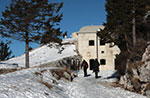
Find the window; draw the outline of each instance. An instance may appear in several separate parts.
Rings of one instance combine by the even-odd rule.
[[[105,53],[103,52],[105,51],[101,51],[101,54]]]
[[[89,46],[94,46],[94,40],[89,40]]]
[[[100,62],[101,65],[106,65],[106,60],[105,59],[101,59]]]
[[[105,41],[104,40],[100,40],[100,45],[105,45]]]

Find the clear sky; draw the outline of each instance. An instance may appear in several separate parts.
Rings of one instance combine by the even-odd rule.
[[[107,2],[104,0],[51,0],[49,1],[56,2],[64,2],[63,8],[61,10],[63,13],[63,19],[60,23],[60,26],[61,30],[65,32],[66,31],[68,32],[68,36],[69,38],[72,33],[72,32],[76,32],[80,30],[81,27],[89,25],[102,25],[106,20],[105,2]],[[23,54],[25,50],[25,47],[23,42],[19,42],[14,40],[12,40],[12,45],[11,43],[10,47],[12,51],[15,56],[18,56]],[[11,0],[0,0],[0,16],[1,18],[1,13],[4,9],[5,11],[5,6],[9,6]],[[38,46],[38,45],[32,43],[32,44],[29,45],[33,47],[34,48]],[[0,41],[3,40],[5,40],[0,37]]]

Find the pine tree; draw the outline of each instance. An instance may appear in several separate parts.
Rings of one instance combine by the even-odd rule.
[[[145,14],[146,14],[147,10],[146,8],[145,8],[147,4],[149,4],[150,1],[148,0],[106,0],[106,5],[105,5],[107,13],[107,21],[108,22],[104,23],[105,29],[101,31],[98,35],[103,38],[107,41],[111,42],[112,41],[116,43],[122,51],[123,50],[130,52],[134,45],[135,43],[136,45],[136,39],[143,38],[145,37],[145,33],[146,33],[144,29],[145,28],[143,23]]]
[[[147,4],[146,9],[148,10],[144,18],[145,28],[144,27],[145,32],[146,32],[148,33],[144,35],[146,35],[146,40],[149,41],[150,41],[150,3],[149,6]]]
[[[62,8],[63,3],[50,3],[50,1],[48,0],[12,0],[12,1],[9,7],[6,7],[6,10],[3,12],[2,13],[3,18],[1,18],[0,25],[0,34],[5,37],[9,37],[17,40],[25,42],[25,58],[26,65],[25,63],[26,68],[29,68],[29,43],[32,42],[40,43],[43,35],[48,33],[52,35],[50,36],[49,37],[50,41],[57,41],[58,43],[58,40],[61,41],[61,37],[63,36],[63,32],[60,32],[59,25],[59,23],[62,19],[62,13],[60,13],[60,9]],[[52,38],[57,37],[54,39]]]
[[[125,72],[126,64],[128,60],[127,59],[134,61],[142,59],[141,58],[141,53],[145,45],[145,41],[147,37],[145,37],[147,32],[146,27],[144,23],[144,18],[148,10],[145,6],[150,5],[150,0],[106,0],[106,6],[105,4],[107,14],[106,23],[104,23],[105,28],[98,33],[99,36],[107,42],[113,42],[117,45],[118,45],[121,51],[121,55],[117,56],[116,64],[117,62],[116,68],[120,73],[124,73]],[[142,48],[141,50],[138,49]],[[124,61],[124,65],[123,63]],[[140,48],[139,47],[140,45]]]
[[[6,42],[8,43],[4,43],[2,40],[0,43],[0,61],[8,60],[9,59],[15,56],[12,56],[12,51],[11,51],[9,46],[7,45],[10,43]]]

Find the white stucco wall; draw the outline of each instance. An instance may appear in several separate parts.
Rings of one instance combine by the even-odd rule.
[[[110,45],[109,43],[102,46],[100,44],[100,38],[96,38],[97,36],[97,32],[98,28],[104,27],[100,26],[95,26],[97,27],[91,26],[93,27],[89,26],[84,26],[86,27],[81,28],[79,32],[76,32],[72,34],[73,39],[74,38],[77,38],[77,49],[79,52],[79,53],[83,58],[84,59],[89,63],[87,64],[91,63],[88,61],[91,59],[95,59],[98,55],[98,60],[100,63],[100,59],[105,59],[106,61],[106,65],[101,65],[100,68],[102,70],[114,70],[115,62],[115,55],[120,53],[120,49],[115,47],[118,47],[116,46],[111,48],[109,47]],[[89,46],[89,40],[94,40],[94,46]],[[104,53],[101,52],[104,51]]]
[[[96,39],[96,34],[88,33],[84,34],[86,33],[81,33],[79,34],[78,35],[78,45],[79,55],[80,53],[83,57],[83,59],[86,59],[84,60],[89,61],[89,59],[94,58],[95,60],[96,56],[96,49],[95,45],[93,46],[89,46],[89,40],[94,40],[94,44],[96,44],[96,40],[95,37]]]

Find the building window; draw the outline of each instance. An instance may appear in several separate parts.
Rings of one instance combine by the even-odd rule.
[[[105,59],[101,59],[100,62],[101,65],[106,65],[106,60]]]
[[[105,51],[101,51],[101,54],[105,53],[103,52]]]
[[[94,46],[94,40],[89,40],[89,46]]]
[[[101,46],[105,45],[105,41],[104,40],[100,40],[100,44]]]

